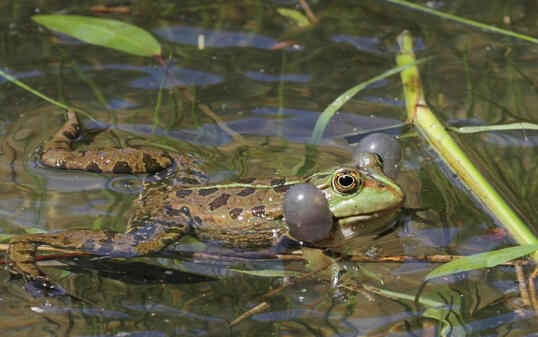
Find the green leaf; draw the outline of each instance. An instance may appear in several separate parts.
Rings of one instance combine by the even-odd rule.
[[[74,15],[36,15],[31,18],[38,23],[43,25],[49,29],[62,33],[88,43],[110,48],[131,54],[150,57],[154,55],[160,55],[161,51],[161,47],[158,41],[148,32],[138,27],[131,24],[115,20]]]
[[[483,268],[493,267],[499,264],[530,254],[536,250],[538,250],[538,244],[532,244],[530,245],[526,245],[507,248],[468,256],[446,263],[435,269],[427,275],[426,280],[439,277],[472,270]]]
[[[523,123],[514,123],[497,125],[479,126],[452,127],[447,127],[447,129],[460,133],[473,133],[493,131],[518,130],[522,130],[526,129],[531,130],[538,130],[538,125],[533,123],[521,122]]]
[[[302,273],[294,271],[272,270],[247,270],[233,269],[231,268],[228,270],[240,273],[258,276],[269,277],[286,277],[293,276],[295,277],[302,276]]]
[[[10,234],[4,233],[0,233],[0,242],[7,241],[16,236],[18,235],[16,234]]]
[[[299,27],[306,27],[310,25],[310,23],[306,16],[305,16],[300,12],[296,10],[292,9],[284,8],[277,8],[278,13],[281,15],[291,19],[295,21]]]
[[[94,230],[101,230],[102,222],[102,217],[97,217],[92,224],[91,229]]]
[[[44,228],[36,227],[25,227],[24,229],[26,233],[31,234],[38,234],[49,233]]]

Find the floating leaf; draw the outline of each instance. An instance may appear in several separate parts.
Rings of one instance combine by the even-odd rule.
[[[426,280],[439,277],[472,270],[483,268],[493,267],[499,264],[530,254],[536,250],[538,250],[538,244],[533,244],[529,245],[525,245],[507,248],[494,251],[471,255],[447,263],[435,269],[427,275]]]
[[[31,18],[37,22],[52,30],[57,31],[85,42],[92,44],[110,48],[139,56],[147,56],[160,55],[161,51],[161,47],[158,41],[148,32],[134,25],[120,21],[107,19],[73,15],[36,15]]]
[[[302,276],[302,273],[294,271],[272,270],[249,270],[231,269],[231,268],[228,270],[240,273],[258,276],[269,277],[286,277],[293,276],[295,277]]]
[[[295,21],[299,27],[306,27],[310,25],[310,23],[306,16],[305,16],[300,12],[296,10],[292,9],[284,8],[277,8],[278,13],[281,15],[291,19]]]
[[[538,125],[533,123],[521,122],[523,123],[514,123],[498,125],[478,126],[451,127],[447,127],[447,129],[460,133],[473,133],[493,131],[519,130],[525,130],[523,129],[534,130],[538,130]]]

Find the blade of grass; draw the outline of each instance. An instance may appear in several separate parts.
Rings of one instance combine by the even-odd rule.
[[[452,171],[456,173],[461,180],[477,198],[503,226],[505,226],[513,238],[521,245],[525,245],[538,243],[538,239],[523,222],[503,199],[469,159],[426,104],[417,66],[413,65],[400,73],[404,89],[408,119],[418,130],[422,136],[438,154]],[[413,52],[413,42],[409,31],[404,31],[398,38],[398,43],[400,47],[400,52],[397,56],[397,64],[401,66],[415,63],[415,56]],[[533,259],[538,263],[538,252],[534,252]]]
[[[161,81],[157,95],[157,99],[154,110],[154,114],[152,132],[153,136],[155,133],[158,126],[159,128],[160,122],[160,111],[162,103],[162,95],[163,89],[166,84],[167,77],[163,76],[161,80]]]
[[[110,108],[107,100],[99,88],[94,82],[94,81],[87,76],[86,75],[80,68],[75,60],[72,60],[71,63],[72,63],[72,67],[75,72],[79,78],[89,86],[92,91],[99,102],[103,105],[105,109],[109,109]]]
[[[484,268],[490,268],[498,265],[532,253],[538,249],[538,244],[534,244],[532,245],[526,245],[513,247],[466,256],[461,258],[444,264],[431,271],[426,277],[427,280],[457,273],[467,271]]]
[[[502,130],[500,131],[513,130],[522,130],[526,129],[531,130],[538,130],[538,125],[533,123],[521,122],[523,123],[514,123],[497,125],[479,126],[455,127],[447,127],[448,130],[454,131],[460,133],[473,133],[493,131],[497,131]]]
[[[9,74],[4,72],[5,71],[0,70],[0,75],[8,80],[13,83],[24,89],[41,98],[48,102],[65,109],[71,109],[82,114],[88,118],[95,121],[95,119],[88,113],[81,109],[73,107],[68,106],[51,98],[21,82]]]
[[[398,4],[410,8],[418,10],[450,20],[469,25],[483,30],[490,31],[508,36],[514,37],[523,40],[529,41],[534,43],[538,43],[538,39],[533,37],[522,34],[517,33],[491,25],[484,24],[479,22],[464,18],[449,14],[439,11],[423,6],[417,4],[402,0],[385,0],[391,3]]]
[[[232,271],[239,273],[257,276],[266,277],[287,277],[291,276],[295,277],[299,277],[303,276],[303,273],[295,271],[275,270],[246,270],[230,268],[229,270]]]
[[[283,139],[284,125],[283,113],[284,103],[284,89],[285,83],[284,78],[284,74],[286,66],[286,54],[284,51],[282,54],[282,62],[280,70],[280,74],[278,90],[278,112],[277,117],[279,122],[279,126],[278,135],[281,140]]]
[[[346,91],[334,100],[321,114],[317,119],[311,139],[310,144],[317,145],[319,142],[328,123],[335,113],[356,94],[368,86],[376,82],[391,76],[415,65],[422,63],[431,59],[432,58],[423,58],[425,59],[415,60],[412,64],[401,65],[388,70],[385,72],[366,81],[362,82]]]

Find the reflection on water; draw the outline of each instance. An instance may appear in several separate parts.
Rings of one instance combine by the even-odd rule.
[[[42,13],[86,11],[87,4],[55,1],[42,8],[39,1],[0,2],[0,25],[6,33],[0,41],[0,68],[58,101],[88,110],[100,122],[84,124],[93,131],[106,125],[110,129],[95,135],[93,146],[160,146],[194,154],[204,159],[214,183],[239,177],[292,175],[308,163],[312,172],[348,161],[361,132],[387,128],[389,133],[403,136],[404,172],[399,179],[407,194],[406,208],[395,231],[371,243],[370,251],[386,255],[469,254],[511,245],[511,240],[444,170],[419,137],[398,126],[405,118],[400,79],[396,76],[374,83],[344,106],[330,121],[314,157],[305,158],[313,127],[321,111],[344,91],[394,66],[395,38],[403,29],[410,29],[417,38],[414,46],[420,57],[435,56],[421,70],[428,101],[443,120],[464,125],[484,125],[536,120],[534,112],[536,97],[532,76],[536,59],[535,47],[522,41],[487,33],[385,3],[325,2],[308,1],[321,23],[312,27],[298,28],[293,18],[278,15],[277,7],[302,11],[294,1],[253,2],[139,1],[129,4],[130,14],[100,13],[106,17],[131,22],[155,34],[162,44],[169,68],[197,101],[210,107],[214,117],[197,110],[164,76],[163,69],[151,58],[134,57],[51,34],[29,21],[36,8]],[[30,298],[21,280],[12,280],[6,271],[0,272],[0,335],[5,336],[270,336],[279,335],[308,336],[422,335],[421,318],[440,319],[458,335],[531,335],[536,329],[532,312],[521,305],[513,268],[499,267],[434,280],[425,285],[422,295],[437,306],[415,303],[414,297],[433,265],[416,262],[401,264],[360,264],[342,261],[341,283],[348,276],[364,285],[408,295],[412,301],[376,296],[373,303],[351,287],[335,290],[325,278],[298,280],[275,295],[262,297],[289,282],[290,278],[246,275],[231,270],[306,271],[303,262],[216,259],[198,255],[194,258],[169,258],[202,252],[223,253],[215,247],[186,237],[167,255],[130,261],[71,257],[40,261],[41,268],[77,296],[86,300]],[[89,228],[123,231],[133,211],[141,177],[58,171],[36,164],[35,150],[62,122],[61,110],[0,78],[0,238],[5,242],[14,234]],[[536,132],[516,130],[455,136],[529,224],[536,219]],[[527,22],[535,22],[523,5],[503,7],[505,2],[499,1],[487,8],[468,10],[469,4],[445,3],[440,9],[497,25],[507,16],[514,18],[509,28],[525,32]],[[229,322],[265,301],[270,306],[231,328]],[[242,135],[249,146],[238,143],[215,122],[215,115],[232,131]]]
[[[278,45],[279,41],[261,34],[257,33],[234,31],[230,31],[207,29],[177,25],[173,25],[162,28],[155,29],[154,32],[163,38],[176,43],[185,44],[195,46],[199,46],[200,42],[200,36],[204,36],[204,46],[220,48],[227,47],[251,47],[263,49],[271,49]],[[289,51],[300,50],[300,48],[293,46],[285,49]]]
[[[335,42],[346,43],[350,44],[360,50],[386,56],[395,56],[397,52],[398,47],[395,41],[391,47],[388,51],[385,46],[381,40],[377,38],[368,37],[364,36],[346,35],[333,35],[330,39]],[[413,42],[413,48],[415,52],[417,52],[425,49],[423,41],[419,38],[415,38]]]
[[[311,78],[311,76],[307,74],[290,74],[274,75],[266,74],[260,71],[260,72],[247,71],[243,74],[249,78],[260,81],[273,82],[285,81],[286,82],[308,82]]]

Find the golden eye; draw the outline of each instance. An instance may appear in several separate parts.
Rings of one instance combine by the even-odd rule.
[[[343,168],[336,172],[333,179],[333,185],[337,190],[337,191],[341,193],[350,194],[356,192],[362,183],[359,173],[355,170],[351,168]]]

